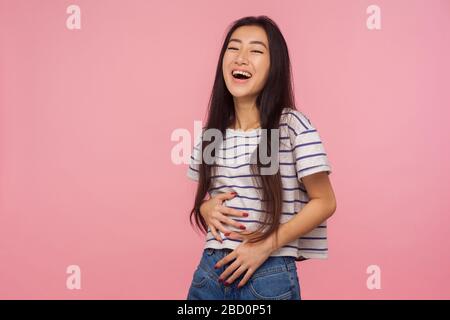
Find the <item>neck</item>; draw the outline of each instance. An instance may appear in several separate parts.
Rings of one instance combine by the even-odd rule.
[[[252,100],[236,99],[235,97],[234,102],[236,119],[235,120],[234,129],[239,129],[244,131],[256,128],[260,126],[260,122],[259,111],[257,107],[254,99]]]

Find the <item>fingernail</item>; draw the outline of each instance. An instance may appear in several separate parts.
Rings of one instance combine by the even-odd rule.
[[[216,265],[213,267],[216,269],[220,268]]]
[[[242,224],[239,228],[243,230],[247,228],[243,225]]]
[[[225,286],[228,286],[230,283],[226,281],[224,283]]]
[[[232,233],[228,232],[223,235],[228,236]]]
[[[223,280],[224,279],[220,278],[218,280],[219,283],[223,282]]]
[[[231,194],[235,196],[236,194],[237,196],[237,192],[232,192]]]
[[[244,212],[243,215],[244,217],[248,217],[250,215],[246,212]]]

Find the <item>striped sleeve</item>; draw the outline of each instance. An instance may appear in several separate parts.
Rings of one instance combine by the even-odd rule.
[[[290,121],[292,129],[289,133],[291,137],[293,157],[294,158],[298,180],[305,176],[324,171],[329,175],[332,171],[331,167],[325,148],[318,131],[312,122],[301,112],[297,110],[292,110],[291,113]]]
[[[201,151],[200,153],[201,147],[201,142],[200,138],[198,139],[197,139],[192,150],[189,160],[189,166],[187,172],[187,177],[195,181],[199,181],[199,169],[200,159]]]

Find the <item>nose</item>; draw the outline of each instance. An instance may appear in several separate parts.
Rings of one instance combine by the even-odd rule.
[[[248,62],[247,64],[246,60],[241,59],[237,59],[235,64],[239,66],[244,65],[248,65]]]
[[[243,51],[242,51],[238,54],[236,58],[236,62],[238,62],[240,64],[244,62],[247,62],[247,59],[246,54],[243,49]]]

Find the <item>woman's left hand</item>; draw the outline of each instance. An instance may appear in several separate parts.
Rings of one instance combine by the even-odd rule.
[[[249,243],[248,240],[250,239],[246,232],[232,232],[229,237],[235,239],[244,240],[241,244],[228,255],[216,263],[215,268],[219,268],[233,260],[235,261],[219,276],[219,281],[224,281],[224,285],[229,285],[246,271],[245,275],[238,285],[238,288],[242,287],[250,278],[260,265],[264,263],[274,250],[272,243],[272,236],[261,241],[254,243]],[[255,233],[251,236],[254,237]]]

